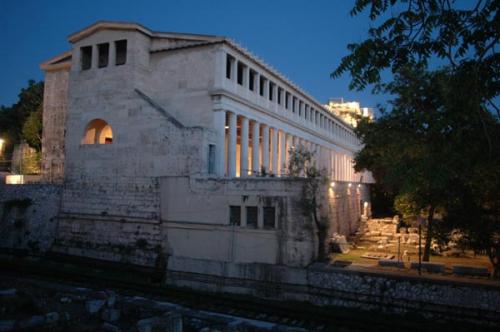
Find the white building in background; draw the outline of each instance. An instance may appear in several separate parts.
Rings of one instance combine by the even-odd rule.
[[[325,106],[327,109],[348,124],[354,127],[357,127],[358,118],[361,117],[369,118],[370,120],[374,120],[374,113],[372,108],[364,107],[360,107],[360,103],[355,101],[351,102],[346,102],[341,98],[331,98]]]
[[[42,64],[46,77],[44,108],[43,169],[46,178],[64,183],[58,233],[57,250],[106,259],[123,260],[115,247],[145,241],[152,254],[135,255],[130,261],[152,263],[153,247],[178,260],[181,269],[190,260],[298,265],[307,265],[315,258],[315,232],[311,231],[309,216],[303,216],[299,207],[301,182],[287,177],[288,152],[293,146],[301,145],[313,152],[315,165],[325,170],[334,184],[325,197],[322,213],[330,222],[330,231],[347,234],[355,231],[361,214],[368,214],[370,174],[354,172],[352,161],[360,146],[349,124],[260,59],[226,37],[152,31],[136,23],[98,22],[70,36],[71,50]],[[91,247],[81,248],[81,243],[92,243]]]

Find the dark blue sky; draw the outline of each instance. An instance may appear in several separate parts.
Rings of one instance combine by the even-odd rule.
[[[0,0],[0,105],[10,105],[16,101],[19,90],[26,85],[29,79],[42,80],[43,74],[39,67],[39,63],[71,48],[66,36],[99,20],[133,21],[140,23],[153,30],[223,35],[232,38],[274,67],[321,102],[325,102],[329,97],[343,97],[347,100],[358,100],[365,106],[373,106],[384,101],[384,97],[371,95],[370,91],[358,92],[348,90],[349,76],[334,80],[328,76],[347,52],[347,43],[362,41],[367,35],[369,22],[365,15],[352,18],[349,13],[354,0],[294,0],[210,1],[174,0],[142,1],[93,0],[73,1]]]

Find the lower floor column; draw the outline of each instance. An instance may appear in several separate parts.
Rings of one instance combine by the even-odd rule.
[[[279,170],[278,169],[278,131],[276,128],[272,128],[271,139],[271,148],[272,156],[271,160],[272,164],[272,168],[269,170],[275,175],[277,175]]]
[[[280,131],[279,134],[279,173],[281,176],[285,175],[286,171],[287,164],[286,163],[286,134],[282,131]]]
[[[259,151],[260,131],[260,125],[258,122],[254,121],[252,123],[252,173],[254,176],[259,174],[260,170],[260,155]]]
[[[228,153],[228,177],[236,177],[236,156],[237,134],[237,115],[231,112],[229,114],[229,130]]]
[[[215,152],[216,150],[215,163],[215,171],[217,175],[223,177],[225,174],[225,132],[226,112],[223,110],[217,110],[214,114],[214,128],[216,128],[216,147]]]
[[[263,125],[263,132],[262,139],[263,137],[262,150],[262,154],[263,158],[262,163],[262,167],[267,173],[269,170],[269,128],[267,125]]]

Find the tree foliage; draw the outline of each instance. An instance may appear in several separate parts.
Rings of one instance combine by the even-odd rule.
[[[43,108],[41,104],[37,110],[29,115],[24,123],[22,130],[22,136],[30,146],[34,148],[38,151],[42,150],[41,149],[42,132],[43,120]]]
[[[369,29],[367,38],[364,42],[348,44],[350,54],[344,57],[331,75],[334,79],[348,72],[352,78],[350,88],[361,90],[373,84],[376,92],[383,90],[382,73],[387,69],[394,74],[409,66],[427,67],[429,63],[439,63],[448,65],[455,69],[462,67],[474,71],[481,79],[481,88],[485,104],[490,108],[494,108],[498,115],[498,108],[492,100],[498,95],[500,66],[500,57],[495,48],[498,44],[500,34],[498,12],[500,2],[493,0],[464,1],[460,5],[454,0],[357,0],[350,15],[357,15],[368,9],[370,19],[379,24]]]
[[[374,24],[364,42],[348,45],[350,52],[331,75],[336,78],[346,72],[352,76],[351,89],[364,89],[371,84],[376,92],[384,92],[394,97],[387,107],[381,110],[382,115],[375,123],[361,122],[355,130],[365,145],[356,158],[356,170],[369,169],[386,190],[397,195],[396,206],[400,211],[419,211],[428,215],[427,254],[435,209],[443,211],[443,223],[440,228],[461,232],[469,247],[477,251],[486,251],[495,267],[494,271],[499,276],[500,240],[500,141],[499,112],[495,101],[499,93],[500,58],[496,51],[499,36],[498,1],[481,0],[460,3],[450,0],[357,0],[351,14],[356,15],[367,9]],[[392,72],[387,81],[382,79],[387,71]]]
[[[326,171],[318,169],[312,161],[315,154],[300,145],[289,149],[289,155],[288,172],[289,176],[296,178],[302,178],[303,182],[300,203],[303,215],[311,218],[316,228],[318,241],[318,248],[317,257],[318,261],[324,261],[327,259],[326,244],[329,223],[327,217],[320,215],[322,196],[325,186],[330,182],[326,175]]]
[[[14,145],[19,143],[23,138],[23,126],[32,113],[40,112],[38,115],[33,117],[30,121],[30,132],[39,125],[34,123],[37,119],[41,121],[41,111],[43,103],[43,82],[37,82],[30,80],[27,87],[22,89],[19,94],[19,98],[17,102],[9,107],[4,106],[0,106],[0,134],[6,142],[6,152],[10,152]],[[32,137],[25,137],[30,141]]]

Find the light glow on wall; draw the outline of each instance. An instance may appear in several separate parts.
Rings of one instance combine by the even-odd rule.
[[[5,179],[5,183],[8,184],[23,184],[24,182],[24,176],[22,175],[7,175]]]

